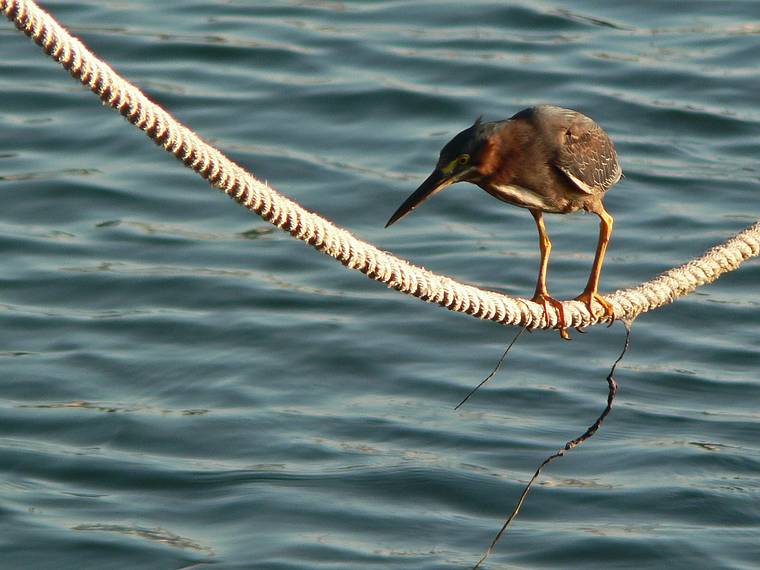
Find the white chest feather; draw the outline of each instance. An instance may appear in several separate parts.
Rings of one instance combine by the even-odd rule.
[[[502,185],[500,186],[492,186],[488,191],[491,195],[501,200],[514,205],[525,208],[532,208],[539,209],[546,212],[560,212],[558,208],[548,203],[545,197],[529,189],[520,186],[512,185]]]

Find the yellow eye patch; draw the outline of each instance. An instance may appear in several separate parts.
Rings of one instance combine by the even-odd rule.
[[[440,170],[447,175],[451,175],[457,167],[463,166],[469,163],[471,157],[467,154],[461,154]]]

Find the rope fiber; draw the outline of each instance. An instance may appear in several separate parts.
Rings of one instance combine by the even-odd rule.
[[[8,18],[74,77],[98,96],[104,104],[120,112],[128,121],[210,183],[265,220],[341,263],[399,291],[457,312],[507,325],[520,325],[530,330],[556,328],[558,312],[551,306],[546,315],[543,306],[528,300],[478,288],[435,273],[379,249],[280,194],[235,163],[174,118],[96,56],[32,0],[0,0],[0,8]],[[650,281],[605,296],[612,305],[618,318],[630,321],[642,313],[661,307],[737,268],[746,260],[760,254],[760,220],[738,234],[684,265],[668,270]],[[566,300],[563,304],[568,326],[585,327],[603,322],[606,317],[592,315],[582,302]]]

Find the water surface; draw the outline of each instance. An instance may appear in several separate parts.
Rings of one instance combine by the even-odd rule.
[[[457,413],[451,409],[492,367],[515,330],[457,315],[388,290],[267,226],[200,180],[80,87],[25,37],[6,23],[0,29],[0,124],[3,134],[0,150],[0,514],[0,563],[7,568],[67,568],[462,569],[477,561],[538,463],[594,420],[606,401],[606,373],[622,344],[624,327],[596,328],[563,344],[555,332],[524,335],[503,372]],[[441,145],[480,115],[495,121],[534,103],[551,102],[591,114],[614,136],[626,176],[605,201],[617,222],[602,282],[605,291],[630,286],[697,255],[755,220],[760,210],[759,176],[760,4],[750,1],[608,3],[599,1],[445,2],[45,1],[45,6],[96,52],[202,136],[285,193],[381,247],[439,272],[518,296],[532,293],[538,257],[534,224],[527,212],[501,204],[473,187],[453,186],[399,224],[383,230],[386,219],[432,168]],[[487,568],[756,568],[760,562],[759,264],[751,262],[714,284],[635,322],[631,350],[619,369],[617,406],[595,438],[548,468]],[[569,299],[582,289],[591,263],[598,223],[589,215],[547,217],[555,247],[548,281],[555,296]]]

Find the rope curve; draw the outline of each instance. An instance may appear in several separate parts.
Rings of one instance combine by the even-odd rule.
[[[410,263],[357,238],[349,232],[283,196],[229,159],[220,151],[207,143],[109,67],[32,0],[0,0],[0,6],[6,17],[107,105],[118,111],[133,125],[142,130],[153,140],[214,186],[266,221],[337,260],[348,268],[359,270],[369,277],[399,291],[457,312],[507,325],[518,325],[533,329],[556,328],[558,315],[552,306],[545,315],[543,306],[523,298],[517,298],[462,283]],[[716,280],[721,274],[736,269],[746,260],[760,254],[760,220],[738,234],[684,265],[669,270],[641,285],[606,295],[619,319],[632,320],[640,314],[665,305],[703,285]],[[570,327],[584,327],[600,323],[600,317],[590,313],[584,304],[577,301],[564,301],[563,308]]]

